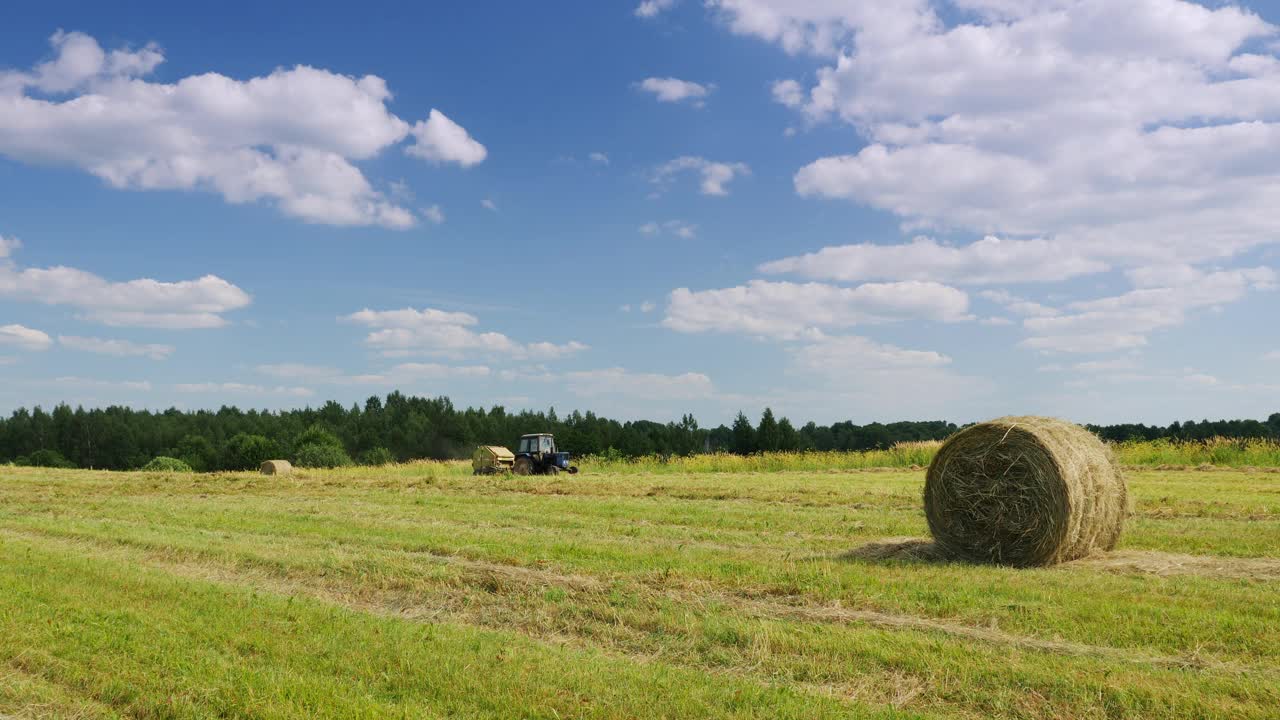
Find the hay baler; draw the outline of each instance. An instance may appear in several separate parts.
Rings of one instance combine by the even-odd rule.
[[[478,475],[505,473],[511,473],[516,458],[507,448],[498,446],[478,446],[472,455],[473,474]]]

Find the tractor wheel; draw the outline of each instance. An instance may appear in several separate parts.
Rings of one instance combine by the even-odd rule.
[[[546,469],[545,474],[552,476],[556,476],[559,472],[559,468],[554,465],[548,465]]]
[[[516,460],[514,464],[513,470],[515,474],[524,476],[531,475],[533,471],[532,463],[530,459],[525,457],[521,457]]]
[[[567,471],[571,474],[576,474],[579,472],[579,468],[576,466],[570,466]]]

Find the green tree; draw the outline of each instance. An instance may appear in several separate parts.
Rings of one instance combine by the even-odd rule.
[[[757,450],[755,431],[751,423],[744,413],[739,412],[732,425],[732,442],[731,451],[736,454],[745,455],[753,453]]]
[[[212,442],[202,435],[186,434],[176,445],[171,454],[186,463],[196,472],[206,472],[214,469],[217,459],[217,452]]]
[[[780,450],[781,440],[778,424],[771,409],[766,407],[762,415],[756,434],[756,446],[759,451],[770,452]]]
[[[224,449],[222,467],[228,470],[242,470],[257,469],[264,461],[280,455],[278,445],[267,437],[240,432],[231,437]]]

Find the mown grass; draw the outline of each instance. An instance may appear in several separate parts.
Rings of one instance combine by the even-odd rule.
[[[0,713],[54,717],[1272,717],[1280,699],[1280,561],[1256,560],[1280,556],[1280,474],[1141,472],[1129,476],[1135,512],[1121,550],[1207,555],[1209,572],[1161,575],[1158,563],[1130,568],[1084,563],[1034,570],[861,558],[851,552],[890,537],[925,535],[918,471],[651,474],[600,472],[553,478],[472,477],[464,464],[420,463],[373,470],[306,471],[282,477],[0,469]],[[1263,562],[1257,575],[1212,572],[1235,561]]]

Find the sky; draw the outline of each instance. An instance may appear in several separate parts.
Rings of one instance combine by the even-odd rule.
[[[1004,414],[1045,414],[1102,423],[1266,416],[1280,409],[1280,2],[1053,0],[670,0],[516,3],[479,1],[447,4],[247,3],[46,3],[7,11],[0,40],[0,413],[31,405],[284,408],[355,402],[390,391],[451,397],[456,405],[591,411],[620,419],[670,420],[691,412],[706,426],[770,408],[797,421],[980,420]]]

